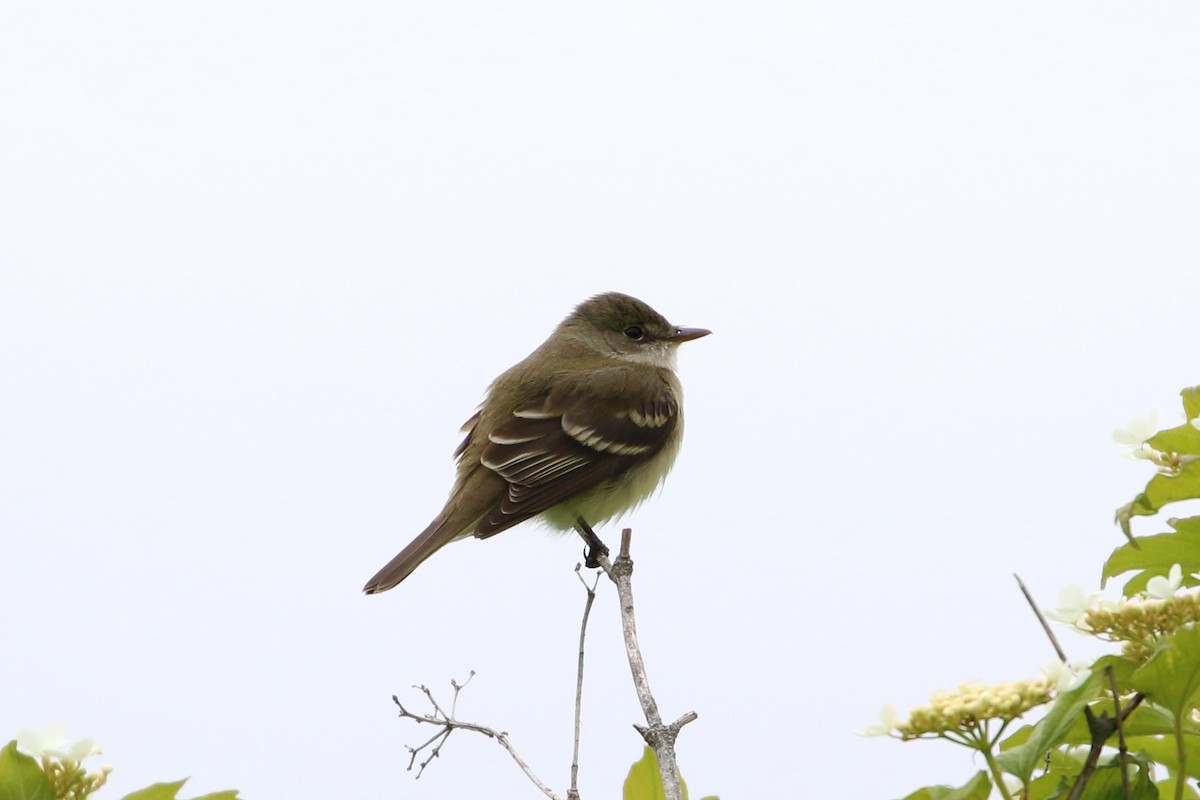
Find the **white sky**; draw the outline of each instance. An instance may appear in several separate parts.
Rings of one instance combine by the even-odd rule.
[[[565,794],[578,618],[577,543],[526,528],[445,549],[394,592],[368,599],[358,588],[438,511],[449,485],[458,429],[495,375],[530,351],[576,302],[605,289],[639,295],[674,321],[716,331],[682,350],[689,437],[665,492],[633,515],[641,636],[663,714],[700,713],[679,741],[681,766],[696,796],[894,797],[928,783],[962,782],[980,765],[950,746],[858,739],[884,702],[906,708],[962,681],[1029,678],[1053,655],[1010,577],[1018,571],[1048,607],[1068,582],[1095,587],[1103,557],[1122,541],[1110,518],[1150,474],[1118,456],[1109,432],[1154,407],[1176,425],[1179,388],[1199,382],[1195,322],[1200,292],[1200,6],[1190,3],[740,3],[224,2],[88,4],[13,1],[0,12],[0,600],[6,612],[0,672],[0,740],[58,721],[99,741],[116,769],[104,797],[191,774],[187,796],[232,786],[252,798],[535,796],[495,744],[458,733],[420,782],[404,772],[405,748],[430,734],[396,718],[389,696],[479,673],[458,704],[461,717],[505,729],[541,776]],[[586,798],[613,797],[641,746],[611,590],[592,616],[581,788]],[[1073,655],[1088,653],[1086,641],[1064,634]]]

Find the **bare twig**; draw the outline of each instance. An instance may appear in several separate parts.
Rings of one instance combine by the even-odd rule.
[[[1087,706],[1084,710],[1092,740],[1088,755],[1067,800],[1079,800],[1097,764],[1106,741],[1114,731],[1120,732],[1123,739],[1123,724],[1146,697],[1139,691],[1121,708],[1114,693],[1114,702],[1121,709],[1113,719],[1104,712],[1098,716]],[[1110,671],[1110,682],[1115,686],[1115,681]]]
[[[1109,678],[1115,710],[1113,718],[1106,713],[1097,714],[1089,707],[1085,706],[1083,710],[1091,737],[1091,747],[1067,800],[1079,800],[1097,765],[1105,744],[1115,731],[1118,735],[1120,763],[1124,796],[1129,797],[1128,777],[1125,769],[1127,757],[1126,744],[1124,738],[1123,723],[1145,697],[1140,693],[1135,694],[1130,703],[1122,708],[1119,698],[1119,690],[1111,666],[1105,668]],[[1044,616],[1020,577],[1013,574],[1022,592],[1054,648],[1060,660],[1068,664],[1067,657]]]
[[[1060,660],[1065,663],[1069,663],[1067,657],[1045,618],[1025,585],[1018,575],[1014,573],[1014,577],[1018,583],[1019,587],[1037,618],[1055,650]]]
[[[596,561],[616,586],[619,600],[623,634],[634,686],[648,724],[634,726],[656,754],[666,800],[682,800],[682,790],[674,747],[675,741],[682,727],[697,718],[696,712],[688,712],[669,725],[663,723],[650,687],[637,636],[632,587],[633,562],[629,554],[632,530],[627,528],[622,531],[621,549],[616,561],[610,564],[605,556],[598,557]]]
[[[576,564],[575,571],[587,593],[581,624],[579,641],[576,695],[575,702],[573,755],[570,773],[570,787],[568,791],[568,800],[580,800],[577,786],[581,732],[581,716],[586,634],[589,616],[595,599],[595,592],[599,579],[598,574],[590,587],[580,573],[580,565]]]
[[[1118,687],[1113,669],[1110,663],[1105,669],[1108,677],[1114,705],[1114,716],[1118,738],[1119,748],[1118,752],[1122,783],[1122,797],[1126,800],[1130,799],[1130,789],[1127,768],[1127,747],[1123,727],[1123,719]]]
[[[1089,780],[1095,769],[1106,741],[1116,727],[1114,721],[1105,714],[1098,716],[1088,707],[1084,707],[1085,714],[1092,740],[1088,755],[1067,800],[1079,800]]]
[[[511,744],[506,733],[486,726],[457,720],[454,716],[458,695],[474,675],[473,670],[470,677],[461,684],[451,680],[454,692],[450,715],[446,713],[437,702],[430,690],[423,685],[413,687],[424,693],[434,708],[434,714],[424,715],[410,711],[403,706],[397,696],[393,695],[393,700],[399,709],[401,717],[411,719],[419,723],[432,724],[442,729],[428,740],[417,747],[408,747],[411,757],[408,769],[412,770],[420,752],[433,745],[427,758],[418,765],[418,779],[431,761],[440,755],[441,748],[454,730],[459,729],[476,732],[493,739],[505,749],[525,774],[544,795],[552,800],[562,800],[540,780]]]
[[[1112,721],[1105,715],[1097,717],[1090,707],[1085,706],[1083,710],[1092,738],[1092,744],[1088,755],[1069,796],[1069,800],[1078,800],[1087,784],[1096,766],[1105,742],[1112,732]],[[1021,591],[1051,643],[1059,659],[1065,664],[1069,664],[1068,658],[1029,590],[1019,576],[1013,573]]]

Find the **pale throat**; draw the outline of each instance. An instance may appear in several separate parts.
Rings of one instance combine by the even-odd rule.
[[[622,361],[649,365],[658,368],[675,371],[677,367],[677,349],[674,345],[663,343],[653,343],[630,352],[615,351],[608,353],[609,357]]]

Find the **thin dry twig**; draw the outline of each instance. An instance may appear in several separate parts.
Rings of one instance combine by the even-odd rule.
[[[1020,589],[1034,613],[1055,650],[1060,660],[1065,663],[1069,663],[1065,653],[1037,604],[1028,589],[1019,576],[1014,573],[1014,577],[1018,584]]]
[[[1105,744],[1115,731],[1118,735],[1122,782],[1125,798],[1129,797],[1128,777],[1125,769],[1127,753],[1122,724],[1144,699],[1144,695],[1137,692],[1125,707],[1120,704],[1119,691],[1112,668],[1108,665],[1107,670],[1115,709],[1114,716],[1110,718],[1106,712],[1097,715],[1088,705],[1083,708],[1091,739],[1089,752],[1067,800],[1079,800],[1097,765]],[[1020,577],[1014,574],[1015,579],[1059,657],[1064,663],[1068,663],[1068,659],[1040,609]]]
[[[1087,757],[1067,800],[1078,800],[1081,796],[1097,765],[1105,744],[1114,732],[1120,732],[1123,738],[1123,724],[1144,699],[1144,694],[1136,693],[1127,705],[1120,707],[1114,692],[1114,702],[1121,710],[1111,719],[1106,712],[1096,715],[1089,706],[1084,709],[1092,742]]]
[[[392,699],[399,709],[401,717],[411,719],[419,723],[432,724],[442,729],[418,747],[407,747],[410,753],[409,771],[413,769],[414,765],[418,766],[417,779],[434,758],[440,757],[440,750],[452,732],[457,729],[472,731],[493,739],[505,749],[525,774],[544,795],[552,800],[562,799],[543,783],[521,757],[509,740],[506,733],[483,725],[460,721],[454,717],[459,693],[474,676],[473,670],[467,680],[460,684],[452,680],[451,684],[455,692],[449,715],[444,711],[428,688],[423,685],[413,686],[425,695],[434,708],[434,714],[420,714],[406,709],[395,694]],[[417,765],[418,754],[432,745],[427,757]]]
[[[682,800],[682,790],[674,747],[680,730],[699,716],[694,712],[687,712],[669,725],[663,723],[649,684],[637,637],[632,590],[633,562],[629,554],[632,530],[627,528],[622,531],[621,549],[615,563],[593,545],[599,541],[590,530],[579,529],[580,534],[589,545],[589,560],[602,570],[617,587],[625,645],[635,688],[648,725],[633,725],[656,754],[666,800]],[[419,714],[406,709],[396,695],[392,697],[402,716],[420,723],[436,725],[441,730],[417,747],[408,747],[410,754],[409,771],[418,766],[418,778],[441,750],[451,733],[457,729],[474,731],[497,741],[510,755],[534,785],[547,797],[556,800],[561,799],[537,777],[508,740],[506,733],[486,726],[461,721],[455,718],[458,695],[474,675],[474,671],[463,684],[451,681],[454,693],[449,714],[444,710],[428,688],[422,685],[414,687],[424,694],[434,709],[434,714]],[[575,714],[575,736],[569,800],[578,800],[577,784],[580,740],[584,647],[587,625],[599,576],[590,588],[580,575],[588,594],[581,626]],[[419,754],[429,748],[428,756],[418,764]]]
[[[1113,669],[1110,663],[1105,669],[1108,677],[1114,705],[1114,716],[1118,738],[1119,749],[1118,750],[1123,792],[1122,797],[1128,800],[1130,796],[1130,790],[1127,763],[1128,752],[1123,727],[1123,719],[1118,687]]]
[[[589,617],[595,598],[599,577],[598,573],[590,587],[580,572],[582,566],[576,563],[575,572],[587,594],[581,624],[579,641],[576,695],[575,699],[573,756],[570,773],[570,787],[568,791],[568,800],[580,800],[577,783],[578,778],[581,731],[581,716],[586,634]]]
[[[632,587],[633,562],[629,554],[632,530],[626,527],[622,532],[621,547],[616,561],[610,564],[605,556],[595,558],[599,566],[617,587],[624,640],[635,689],[648,725],[633,725],[656,754],[666,800],[682,800],[682,791],[674,746],[677,737],[682,727],[699,717],[695,712],[688,712],[669,725],[663,723],[654,697],[651,691],[637,636]]]

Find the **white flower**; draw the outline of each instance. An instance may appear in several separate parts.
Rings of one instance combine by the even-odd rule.
[[[1090,675],[1090,671],[1082,661],[1071,665],[1056,660],[1048,663],[1041,668],[1042,673],[1054,686],[1057,691],[1061,692],[1068,691],[1082,684]]]
[[[884,736],[888,735],[896,728],[897,720],[897,711],[895,707],[890,705],[885,705],[880,709],[879,716],[879,722],[867,727],[861,734],[865,736]]]
[[[1097,605],[1100,610],[1115,613],[1119,612],[1131,603],[1130,599],[1123,596],[1113,599],[1101,598]]]
[[[1182,581],[1182,572],[1180,564],[1174,564],[1170,569],[1168,577],[1154,576],[1149,579],[1145,590],[1146,594],[1155,599],[1169,599],[1180,588]]]
[[[1157,425],[1158,419],[1157,412],[1151,411],[1147,419],[1134,418],[1125,429],[1114,429],[1112,436],[1114,440],[1122,449],[1124,455],[1133,458],[1146,458],[1149,452],[1144,443],[1157,432]]]
[[[1075,584],[1071,584],[1061,590],[1059,597],[1059,609],[1045,612],[1045,616],[1054,621],[1072,625],[1087,631],[1084,617],[1098,595],[1087,595],[1081,587]]]
[[[23,730],[17,736],[17,746],[21,751],[35,758],[69,759],[78,762],[89,756],[100,752],[90,737],[72,743],[66,740],[66,726],[60,723],[51,726],[43,732]]]
[[[1060,692],[1064,684],[1068,684],[1073,679],[1074,675],[1068,666],[1063,661],[1055,660],[1044,665],[1041,669],[1042,673]]]

